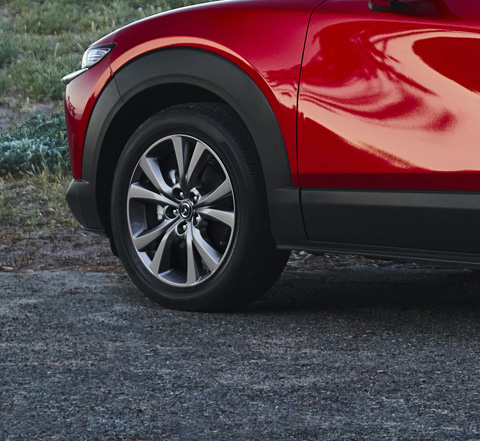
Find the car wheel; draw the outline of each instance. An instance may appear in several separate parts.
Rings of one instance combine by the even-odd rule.
[[[139,127],[128,142],[118,162],[113,183],[111,216],[113,236],[118,253],[130,277],[147,296],[164,306],[182,310],[216,311],[237,308],[257,298],[275,282],[285,266],[289,252],[276,250],[270,231],[266,191],[259,158],[249,134],[229,107],[221,104],[198,103],[175,106],[156,114]]]

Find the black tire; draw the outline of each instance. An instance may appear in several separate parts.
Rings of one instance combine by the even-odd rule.
[[[235,309],[257,298],[275,282],[285,266],[289,253],[276,250],[270,231],[266,192],[259,158],[248,133],[228,106],[220,104],[197,103],[171,107],[153,116],[140,126],[128,142],[115,170],[112,197],[112,230],[118,254],[134,283],[152,300],[164,306],[180,310],[214,311]]]

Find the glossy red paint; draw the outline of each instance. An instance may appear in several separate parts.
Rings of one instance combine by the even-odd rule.
[[[99,95],[111,77],[112,73],[109,64],[110,54],[104,60],[79,76],[73,81],[67,85],[64,102],[66,120],[67,132],[72,170],[74,179],[81,179],[84,140],[91,112]],[[114,34],[110,34],[98,42],[98,44],[108,44],[112,43]]]
[[[295,184],[298,185],[296,147],[296,113],[298,85],[302,55],[308,23],[312,11],[322,0],[270,1],[261,0],[246,2],[223,2],[207,4],[158,15],[127,26],[119,32],[104,39],[102,43],[117,42],[117,47],[110,53],[108,61],[104,60],[92,70],[91,75],[83,74],[67,88],[66,101],[70,124],[69,134],[72,138],[84,133],[96,97],[109,79],[113,75],[126,64],[148,52],[170,47],[194,47],[215,53],[230,60],[241,68],[253,79],[264,94],[276,115],[283,132]],[[72,139],[73,150],[74,176],[79,179],[83,140],[81,136],[77,139]],[[99,77],[93,70],[104,68],[106,72]],[[86,90],[92,90],[88,97],[84,96]],[[107,62],[112,66],[110,73]],[[94,78],[96,84],[89,84]]]
[[[68,133],[74,179],[80,179],[84,137],[96,99],[112,76],[126,64],[148,52],[170,47],[194,47],[213,52],[232,61],[247,73],[264,93],[278,119],[286,145],[294,184],[306,187],[450,190],[480,190],[480,153],[474,144],[480,133],[475,117],[479,113],[480,59],[471,55],[480,53],[480,12],[475,0],[427,0],[420,2],[408,13],[382,13],[370,11],[367,0],[329,0],[317,8],[311,19],[303,62],[300,91],[298,86],[306,33],[312,10],[322,2],[318,0],[276,1],[261,0],[246,2],[220,2],[165,13],[128,26],[96,43],[118,43],[117,47],[102,61],[68,85],[65,98]],[[297,96],[298,92],[298,129],[297,133]],[[404,0],[405,6],[415,2]]]
[[[302,187],[438,190],[480,190],[480,150],[477,145],[480,134],[478,115],[480,111],[480,57],[479,7],[472,1],[459,2],[447,1],[422,2],[429,7],[411,9],[408,14],[371,12],[363,0],[331,0],[316,10],[310,23],[302,70],[299,100],[299,127],[298,138],[300,183]]]

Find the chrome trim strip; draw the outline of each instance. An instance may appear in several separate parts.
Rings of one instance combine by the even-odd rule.
[[[88,70],[88,68],[84,68],[69,74],[65,76],[61,79],[61,81],[64,85],[68,85],[71,81],[80,75]]]

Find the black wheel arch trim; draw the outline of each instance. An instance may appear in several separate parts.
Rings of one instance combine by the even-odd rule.
[[[82,180],[89,182],[94,188],[97,180],[98,164],[104,140],[110,125],[125,103],[139,94],[153,87],[171,84],[184,84],[201,88],[213,93],[233,108],[240,117],[247,128],[257,149],[263,169],[267,191],[272,232],[274,238],[278,244],[306,238],[300,205],[300,190],[293,186],[290,166],[282,133],[272,108],[256,83],[241,69],[230,61],[216,54],[203,50],[191,48],[167,48],[148,53],[134,60],[118,71],[104,89],[98,99],[91,116],[84,143],[84,158],[82,170]],[[106,230],[100,217],[97,197],[97,204],[91,204],[83,210],[87,228],[95,230]]]

